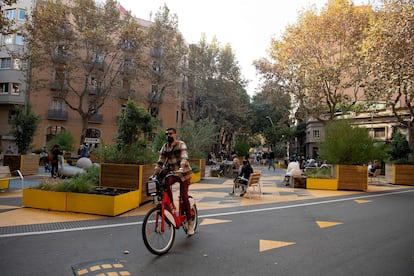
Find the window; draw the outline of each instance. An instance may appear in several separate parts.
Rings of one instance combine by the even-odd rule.
[[[11,44],[13,43],[13,39],[12,35],[3,35],[3,38],[4,44]]]
[[[318,130],[314,130],[313,133],[313,137],[317,139],[321,138],[320,137],[320,131]]]
[[[26,12],[27,11],[23,10],[20,9],[18,13],[18,20],[25,20],[25,16]]]
[[[374,138],[385,138],[385,128],[375,128],[374,131]]]
[[[10,20],[14,20],[16,17],[16,10],[14,9],[8,9],[10,10],[6,10],[5,14],[6,18]]]
[[[12,83],[12,93],[17,94],[21,93],[20,92],[20,84],[18,83]]]
[[[9,83],[0,83],[0,93],[4,94],[8,94],[9,92]]]
[[[1,58],[0,61],[0,68],[3,69],[7,69],[11,68],[11,58]]]
[[[57,100],[53,100],[51,103],[51,109],[57,111],[64,111],[64,102],[62,101]]]
[[[46,137],[46,142],[48,142],[53,139],[54,136],[61,133],[65,133],[65,129],[64,127],[55,125],[47,128]]]
[[[24,43],[23,36],[20,34],[16,34],[16,44],[19,45],[24,45]]]

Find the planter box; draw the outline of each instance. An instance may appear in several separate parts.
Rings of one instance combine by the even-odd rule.
[[[196,183],[200,181],[201,179],[201,172],[196,172],[198,173],[193,173],[191,179],[191,183]]]
[[[385,175],[387,183],[390,183],[398,185],[414,185],[414,165],[394,164],[386,164],[385,169]]]
[[[137,190],[114,196],[93,194],[73,193],[67,193],[67,207],[66,211],[92,214],[110,216],[115,216],[121,214],[138,207],[139,203],[139,191]]]
[[[306,188],[309,189],[332,190],[338,190],[338,179],[332,179],[312,178],[307,178],[306,181]]]
[[[10,170],[11,171],[20,170],[23,176],[37,174],[39,169],[39,155],[35,154],[22,155],[12,154],[5,154],[3,163],[5,166],[9,166]]]
[[[36,189],[27,188],[23,190],[22,205],[26,207],[36,208],[43,209],[58,211],[66,211],[67,199],[67,192],[57,192],[40,190]]]
[[[46,191],[28,188],[23,190],[23,197],[22,202],[23,206],[27,207],[50,210],[57,211],[66,211],[99,215],[114,216],[121,214],[138,207],[139,193],[138,191],[134,191],[114,196],[107,195],[87,194],[80,193],[60,192]]]
[[[336,170],[338,182],[338,190],[358,190],[362,191],[367,190],[368,186],[368,171],[366,166],[346,165],[336,165]]]
[[[155,164],[144,165],[126,164],[102,163],[100,173],[100,186],[105,187],[109,187],[121,189],[136,190],[141,191],[138,195],[138,204],[140,205],[153,199],[146,195],[146,180],[152,175],[154,170]]]

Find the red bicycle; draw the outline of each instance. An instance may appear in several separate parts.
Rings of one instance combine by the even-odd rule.
[[[156,255],[162,255],[168,252],[171,248],[175,239],[175,231],[181,227],[187,235],[188,226],[186,216],[184,211],[182,198],[179,198],[179,207],[178,212],[174,212],[174,205],[168,193],[167,180],[170,177],[174,177],[178,176],[174,172],[170,172],[165,177],[163,181],[160,184],[156,176],[152,176],[147,183],[147,194],[150,196],[157,196],[159,204],[147,213],[143,221],[142,234],[145,246],[150,252]],[[190,195],[189,197],[193,227],[195,231],[198,224],[198,213],[195,201]]]

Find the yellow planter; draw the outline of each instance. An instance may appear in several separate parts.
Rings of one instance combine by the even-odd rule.
[[[0,190],[4,189],[8,189],[9,188],[10,180],[0,180]]]
[[[198,173],[193,173],[191,179],[191,183],[196,183],[200,181],[201,179],[201,172],[196,172]]]
[[[73,212],[86,213],[100,215],[111,216],[115,216],[121,214],[138,207],[139,203],[139,191],[137,190],[114,196],[106,195],[91,194],[73,193],[67,193],[67,211]]]
[[[332,179],[312,178],[307,178],[306,181],[306,188],[308,189],[312,189],[331,190],[338,190],[338,179]]]
[[[43,209],[58,211],[66,211],[67,198],[66,197],[67,192],[60,192],[46,191],[35,189],[28,188],[23,190],[23,194],[22,201],[23,206],[27,207]]]

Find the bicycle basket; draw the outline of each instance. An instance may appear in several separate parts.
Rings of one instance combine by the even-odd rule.
[[[151,177],[146,183],[147,192],[147,196],[157,196],[159,194],[160,190],[159,182],[156,177]]]

